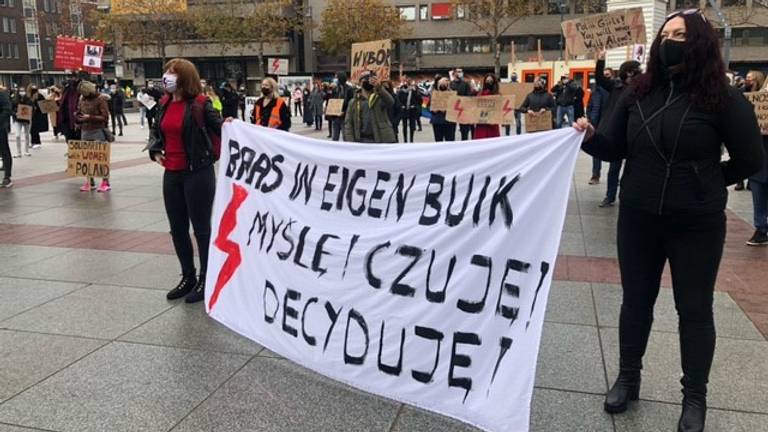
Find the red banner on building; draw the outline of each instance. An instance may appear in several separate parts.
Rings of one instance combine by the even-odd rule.
[[[62,36],[58,36],[56,40],[55,56],[54,61],[54,68],[58,69],[81,70],[93,73],[102,73],[102,61],[104,50],[104,41],[81,39],[72,37]]]

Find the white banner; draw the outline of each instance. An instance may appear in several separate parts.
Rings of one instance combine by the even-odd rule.
[[[225,125],[214,211],[205,307],[212,318],[280,355],[313,370],[363,390],[459,419],[488,431],[527,431],[542,324],[569,195],[571,179],[582,136],[571,128],[544,133],[467,142],[419,144],[363,144],[321,141],[237,121]]]

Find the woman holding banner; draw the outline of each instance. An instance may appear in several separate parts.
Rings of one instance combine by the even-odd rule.
[[[473,138],[478,139],[498,137],[500,136],[500,128],[498,124],[479,124],[474,126],[474,133]],[[487,74],[484,78],[483,83],[483,87],[478,96],[492,96],[500,94],[499,87],[499,83],[497,77],[493,74]]]
[[[147,147],[151,159],[165,168],[163,179],[163,198],[175,250],[182,269],[182,279],[166,296],[169,301],[184,297],[187,304],[204,300],[213,201],[215,190],[215,180],[214,163],[219,156],[222,118],[204,91],[196,67],[188,60],[177,58],[166,63],[162,82],[165,93],[157,104],[157,119],[150,131],[150,141]],[[194,230],[199,255],[200,273],[196,274],[193,245],[189,233],[190,221]]]
[[[715,330],[713,318],[713,292],[725,241],[727,186],[745,178],[759,169],[764,158],[760,133],[752,107],[740,93],[728,87],[716,32],[698,8],[670,13],[652,45],[647,72],[633,80],[631,87],[619,100],[611,116],[596,133],[586,119],[580,119],[573,127],[587,131],[582,149],[603,160],[614,161],[626,159],[621,191],[617,238],[623,295],[619,324],[620,357],[618,378],[606,396],[604,407],[610,413],[625,412],[629,401],[639,399],[642,359],[646,350],[663,269],[669,261],[676,307],[679,317],[683,399],[678,431],[703,431],[705,423],[707,386],[715,348]],[[726,146],[730,159],[721,162],[721,143]]]
[[[456,123],[448,121],[446,117],[446,111],[434,111],[430,109],[431,117],[430,122],[432,125],[435,142],[448,141],[455,141],[456,129]],[[449,91],[450,81],[447,77],[440,77],[436,80],[436,84],[433,88],[430,96],[439,91]],[[434,100],[430,97],[430,104]]]
[[[30,129],[31,143],[31,149],[41,149],[41,142],[40,133],[47,132],[49,128],[48,121],[48,115],[44,113],[38,103],[46,98],[39,92],[37,87],[33,85],[28,85],[27,92],[30,96],[32,104],[32,116]]]
[[[78,86],[78,91],[81,96],[75,116],[76,122],[80,130],[81,140],[86,141],[90,141],[109,142],[107,134],[108,129],[109,111],[107,98],[99,93],[94,83],[82,79]],[[102,193],[107,192],[112,189],[107,177],[103,178],[100,185],[97,189],[93,177],[88,177],[79,191],[86,192],[96,189],[95,190]]]
[[[288,131],[291,126],[291,112],[289,104],[279,94],[277,82],[271,78],[266,78],[261,83],[262,98],[257,99],[250,121],[254,124],[270,128],[274,128]]]

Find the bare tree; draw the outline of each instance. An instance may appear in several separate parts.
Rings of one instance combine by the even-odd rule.
[[[399,11],[394,7],[386,5],[380,0],[329,0],[326,8],[322,13],[321,35],[320,40],[322,48],[330,54],[348,54],[353,43],[385,39],[399,39],[409,34],[410,30],[405,21],[401,19]]]

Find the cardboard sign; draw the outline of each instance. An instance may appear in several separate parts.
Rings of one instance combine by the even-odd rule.
[[[448,108],[446,111],[446,119],[451,122],[462,124],[514,124],[515,95],[499,95],[495,96],[465,97],[453,96],[449,99]]]
[[[102,73],[102,59],[104,51],[104,42],[96,40],[89,40],[63,36],[57,36],[56,41],[54,61],[54,68],[58,69],[73,70],[82,70],[93,73]]]
[[[156,105],[156,101],[153,97],[146,93],[141,93],[137,98],[137,100],[149,110],[150,110]]]
[[[551,111],[546,111],[542,113],[525,113],[525,129],[527,133],[534,132],[552,130],[552,115]]]
[[[351,55],[351,81],[357,83],[361,75],[366,71],[371,71],[381,80],[389,80],[390,76],[391,39],[352,44]]]
[[[762,134],[768,135],[768,91],[757,92],[745,93],[744,96],[754,105],[755,112]]]
[[[566,42],[566,49],[568,54],[573,56],[586,54],[601,49],[609,49],[646,43],[646,28],[642,8],[630,8],[562,22],[561,25]]]
[[[76,141],[72,140],[67,142],[68,147],[67,156],[68,154],[67,175],[74,177],[97,177],[108,178],[110,173],[110,153],[111,146],[107,142],[89,141]]]
[[[330,99],[329,98],[326,108],[325,114],[328,116],[341,116],[343,113],[343,107],[344,99],[338,98]]]
[[[245,109],[244,118],[246,122],[250,123],[251,121],[251,117],[255,108],[256,102],[258,99],[257,97],[249,96],[248,95],[245,99]]]
[[[270,73],[276,75],[288,75],[289,71],[289,60],[280,58],[268,58],[268,62]]]
[[[456,91],[433,91],[430,96],[430,111],[447,111],[449,106],[449,102],[450,98],[456,96]]]
[[[54,100],[46,100],[48,99],[44,100],[38,101],[38,106],[42,112],[48,114],[48,113],[57,112],[58,110],[58,105],[56,101]]]
[[[32,117],[32,113],[33,107],[29,105],[25,105],[19,104],[17,108],[16,119],[21,120],[30,121]]]
[[[516,103],[521,103],[524,101],[528,94],[532,92],[534,88],[533,83],[500,83],[500,93],[503,95],[514,95]]]

